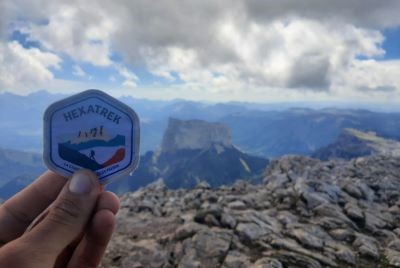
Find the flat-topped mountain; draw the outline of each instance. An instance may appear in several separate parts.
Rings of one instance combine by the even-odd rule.
[[[227,125],[220,123],[212,123],[201,120],[181,120],[170,118],[169,121],[168,126],[164,134],[161,149],[164,152],[171,152],[188,149],[189,150],[206,149],[213,145],[221,145],[225,147],[232,147],[232,142],[230,130]]]
[[[344,129],[335,141],[327,146],[319,149],[312,156],[324,160],[335,158],[340,158],[349,159],[357,157],[376,154],[396,156],[400,156],[400,142],[378,136],[375,132],[369,131],[361,131],[349,128],[350,129]]]
[[[113,189],[119,192],[125,192],[129,190],[135,190],[156,180],[162,179],[169,188],[194,188],[198,183],[203,181],[214,187],[231,184],[239,179],[245,180],[253,182],[260,181],[263,173],[269,161],[265,158],[250,155],[243,152],[234,146],[231,142],[230,130],[226,125],[218,123],[212,123],[200,120],[182,120],[170,119],[167,129],[164,134],[163,143],[162,147],[158,150],[154,152],[149,152],[141,157],[140,164],[137,170],[131,176],[117,184],[109,186]]]

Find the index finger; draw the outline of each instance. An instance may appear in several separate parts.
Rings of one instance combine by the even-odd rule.
[[[47,171],[27,187],[8,200],[2,205],[0,207],[0,245],[4,244],[18,237],[23,234],[25,230],[34,219],[55,200],[63,186],[67,181],[65,178],[51,171]]]

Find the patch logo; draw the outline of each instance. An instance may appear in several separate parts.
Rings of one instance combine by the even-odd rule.
[[[131,108],[99,90],[88,90],[52,104],[46,111],[44,117],[44,161],[49,169],[61,175],[69,177],[76,171],[83,168],[92,170],[99,176],[99,180],[104,184],[117,177],[130,173],[137,167],[139,160],[139,145],[140,137],[139,120],[136,114]]]

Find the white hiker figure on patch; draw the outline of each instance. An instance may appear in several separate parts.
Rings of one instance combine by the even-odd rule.
[[[95,158],[95,152],[96,151],[92,150],[91,149],[89,158],[94,161],[97,162]]]

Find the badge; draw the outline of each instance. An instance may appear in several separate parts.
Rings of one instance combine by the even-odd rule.
[[[87,90],[50,105],[45,112],[44,117],[44,161],[49,169],[61,175],[69,177],[76,171],[82,169],[89,169],[97,174],[101,183],[105,184],[114,179],[132,172],[137,167],[139,160],[139,150],[140,132],[139,119],[135,112],[128,106],[108,95],[98,90]]]

